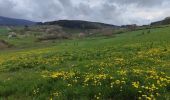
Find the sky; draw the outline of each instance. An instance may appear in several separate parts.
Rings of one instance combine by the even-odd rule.
[[[134,24],[142,25],[151,23],[152,22],[164,19],[165,17],[169,17],[170,15],[170,0],[0,0],[0,16],[2,16],[14,18],[25,19],[38,22],[42,22],[49,21],[66,19],[71,20],[84,20],[96,22],[100,22],[117,25]]]

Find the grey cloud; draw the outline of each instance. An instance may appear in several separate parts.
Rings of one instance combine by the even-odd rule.
[[[161,5],[168,0],[109,0],[109,2],[111,2],[115,3],[116,2],[118,4],[125,5],[126,6],[131,4],[135,5],[139,7],[151,7]]]
[[[12,17],[17,18],[27,19],[35,21],[47,21],[65,19],[85,20],[103,22],[107,23],[120,25],[123,24],[130,24],[134,23],[141,24],[147,24],[151,21],[159,20],[165,17],[170,16],[169,11],[170,13],[170,6],[169,8],[170,1],[168,0],[21,0],[0,0],[0,16]]]
[[[10,0],[6,0],[5,2],[2,0],[0,0],[0,15],[6,16],[9,17],[15,17],[19,16],[19,13],[17,13],[12,9],[15,7],[15,3],[13,2],[8,1]]]

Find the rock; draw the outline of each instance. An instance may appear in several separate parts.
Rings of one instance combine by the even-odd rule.
[[[8,48],[12,46],[11,45],[5,41],[4,40],[0,40],[0,49]]]

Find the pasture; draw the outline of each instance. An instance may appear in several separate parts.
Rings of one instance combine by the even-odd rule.
[[[162,27],[160,28],[155,28],[151,29],[149,34],[147,29],[125,32],[127,33],[119,34],[110,38],[102,36],[103,37],[91,37],[82,39],[54,41],[45,42],[43,43],[35,42],[35,38],[31,37],[22,39],[11,39],[7,40],[9,43],[15,45],[12,48],[0,51],[0,99],[15,100],[33,100],[31,99],[40,100],[64,100],[68,99],[73,100],[101,100],[105,99],[112,100],[152,100],[156,99],[161,100],[170,100],[170,27]],[[4,34],[4,30],[0,29],[0,33]],[[0,38],[4,39],[6,38],[3,34]]]

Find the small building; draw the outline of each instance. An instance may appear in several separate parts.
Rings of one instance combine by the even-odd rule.
[[[82,38],[86,36],[86,34],[84,33],[79,33],[78,37],[79,35],[79,38]]]

